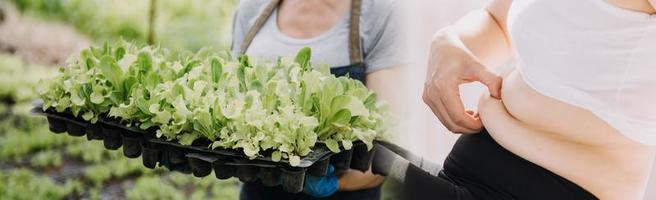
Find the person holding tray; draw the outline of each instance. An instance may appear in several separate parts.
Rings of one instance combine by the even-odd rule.
[[[232,51],[234,55],[244,54],[274,60],[281,56],[293,56],[300,48],[309,47],[313,50],[312,63],[333,65],[330,72],[337,76],[348,76],[361,81],[377,93],[379,98],[389,101],[395,96],[394,86],[400,84],[393,81],[398,79],[398,67],[407,63],[404,59],[401,38],[401,29],[398,25],[398,4],[393,0],[242,0],[239,5],[235,14],[233,29]],[[297,194],[285,193],[281,187],[267,187],[258,182],[244,183],[240,197],[243,200],[276,199],[337,199],[346,200],[350,199],[367,200],[380,199],[380,186],[385,178],[368,172],[364,173],[356,170],[349,170],[335,173],[334,169],[325,177],[307,177],[303,193]]]
[[[423,99],[442,123],[452,132],[462,134],[447,157],[442,170],[435,176],[397,157],[383,159],[379,156],[392,154],[376,152],[376,157],[394,165],[386,170],[389,176],[404,179],[407,193],[419,199],[550,199],[571,199],[638,200],[643,198],[656,153],[656,52],[656,0],[494,0],[485,8],[471,13],[456,23],[438,32],[432,42]],[[478,112],[466,111],[459,97],[458,85],[474,81],[484,83],[490,89],[479,101]],[[487,67],[502,64],[514,56],[516,68],[499,75]]]

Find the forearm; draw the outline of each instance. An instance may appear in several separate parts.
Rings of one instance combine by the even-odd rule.
[[[366,172],[362,172],[355,170],[349,170],[339,176],[339,189],[337,190],[344,191],[352,191],[366,189],[375,187],[379,185],[384,181],[384,178],[385,177],[373,174],[370,170]]]
[[[505,30],[505,15],[496,14],[492,14],[496,8],[492,4],[489,8],[473,11],[452,25],[440,31],[436,36],[442,38],[433,41],[452,42],[459,42],[467,49],[477,58],[479,62],[486,66],[497,66],[503,64],[511,57],[512,53],[510,42]]]
[[[403,109],[405,95],[399,95],[408,90],[406,87],[407,80],[406,82],[407,75],[405,74],[408,70],[403,66],[399,65],[371,73],[367,75],[367,87],[376,93],[377,99],[385,103],[389,106],[391,113],[396,116],[407,116],[407,109]]]

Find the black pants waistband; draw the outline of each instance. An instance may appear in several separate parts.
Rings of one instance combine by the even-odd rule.
[[[406,173],[405,196],[409,199],[445,199],[462,200],[485,199],[501,200],[510,199],[543,200],[592,200],[597,198],[586,190],[568,180],[526,160],[508,151],[495,142],[485,130],[477,134],[460,136],[444,163],[443,168],[439,176],[435,177],[414,166],[410,166]]]

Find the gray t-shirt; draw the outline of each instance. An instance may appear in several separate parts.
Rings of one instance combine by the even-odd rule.
[[[281,56],[292,57],[302,47],[312,47],[312,63],[319,64],[327,64],[334,67],[344,66],[351,64],[349,57],[348,44],[349,20],[350,14],[346,14],[339,22],[326,32],[313,38],[305,39],[292,38],[283,34],[278,28],[276,18],[278,14],[274,12],[254,38],[246,53],[263,59],[275,59]],[[401,20],[396,0],[363,0],[360,21],[360,32],[363,43],[364,62],[368,64],[367,73],[408,63],[406,58],[402,33],[404,29],[398,24]],[[270,0],[241,0],[234,18],[233,31],[232,52],[237,55],[245,36]]]

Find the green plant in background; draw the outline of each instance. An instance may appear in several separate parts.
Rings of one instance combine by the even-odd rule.
[[[121,151],[110,151],[106,150],[102,144],[102,141],[89,141],[87,142],[83,142],[72,144],[67,146],[65,151],[67,155],[80,160],[86,163],[90,163],[95,164],[103,162],[103,161],[120,159],[124,157]]]
[[[204,178],[197,178],[187,175],[179,173],[172,173],[165,176],[147,176],[139,178],[133,186],[130,186],[130,189],[126,191],[126,195],[127,199],[180,199],[184,196],[188,196],[188,199],[199,200],[211,197],[214,199],[238,199],[238,181],[235,179],[230,179],[222,181],[217,181],[212,174]],[[185,195],[189,190],[193,190],[190,195]]]
[[[0,160],[13,159],[18,159],[27,154],[37,151],[47,149],[51,149],[82,141],[84,139],[69,137],[63,137],[49,133],[47,126],[41,118],[41,124],[35,127],[24,128],[16,127],[14,121],[6,119],[4,120],[0,120],[0,131],[5,134],[0,134]],[[12,118],[16,118],[13,115]]]
[[[38,80],[43,78],[52,77],[52,76],[56,70],[42,66],[32,65],[27,64],[18,58],[8,55],[0,54],[0,87],[0,101],[23,102],[28,102],[34,99],[37,95],[34,87]]]
[[[50,20],[62,21],[73,25],[96,41],[116,41],[122,38],[144,44],[147,42],[148,34],[150,0],[113,0],[109,1],[103,0],[11,0],[17,8],[27,14]],[[180,0],[158,0],[156,6],[155,33],[156,37],[155,44],[160,44],[168,48],[177,49],[198,50],[204,47],[209,46],[219,49],[227,48],[230,43],[230,34],[232,14],[238,0],[196,0],[192,1]]]
[[[234,60],[228,54],[217,54],[210,50],[202,50],[196,53],[173,52],[157,47],[139,47],[127,42],[120,42],[116,44],[85,50],[53,79],[41,83],[39,91],[44,103],[43,109],[53,108],[58,112],[69,112],[93,123],[102,115],[119,118],[129,125],[137,125],[143,129],[157,126],[157,135],[187,145],[196,139],[203,138],[214,142],[211,147],[217,148],[240,149],[250,158],[258,157],[262,151],[273,150],[271,157],[276,161],[286,159],[294,166],[299,164],[301,157],[307,155],[317,142],[323,142],[334,152],[340,152],[339,146],[350,149],[354,141],[363,141],[370,149],[374,139],[385,130],[382,106],[377,103],[375,94],[358,81],[344,77],[337,78],[330,74],[327,66],[313,66],[309,63],[311,52],[309,48],[302,49],[293,61],[282,57],[275,62],[262,61],[243,55]]]
[[[158,177],[142,177],[137,180],[134,187],[126,192],[127,199],[134,200],[158,200],[162,199],[164,200],[183,199],[184,195],[182,191],[177,190],[173,185],[168,184],[164,182]]]
[[[96,186],[102,186],[103,182],[108,180],[112,178],[117,179],[124,178],[131,175],[137,175],[144,174],[153,173],[153,170],[143,167],[140,160],[128,159],[116,159],[112,160],[107,160],[101,163],[90,166],[84,169],[84,177],[89,180]]]
[[[81,186],[80,182],[74,181],[67,182],[65,185],[59,185],[55,183],[47,177],[38,176],[27,170],[0,171],[0,195],[0,199],[24,200],[41,199],[62,199],[74,193],[79,193],[81,190]]]
[[[32,157],[30,162],[33,167],[45,168],[50,167],[58,167],[62,165],[62,156],[59,151],[55,150],[50,150],[48,151],[43,151],[39,152]]]

